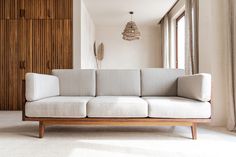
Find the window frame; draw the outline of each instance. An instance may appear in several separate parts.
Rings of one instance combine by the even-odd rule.
[[[178,69],[179,68],[178,65],[178,23],[185,15],[185,11],[183,11],[176,19],[176,28],[175,26],[176,32],[176,38],[175,36],[176,40],[174,41],[176,41],[175,45],[176,51],[176,68]]]

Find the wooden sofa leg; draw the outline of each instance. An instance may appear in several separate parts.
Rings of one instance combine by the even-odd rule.
[[[193,123],[191,127],[192,137],[193,140],[196,140],[197,138],[197,124],[195,123]]]
[[[39,124],[39,138],[43,138],[45,130],[45,126],[43,121],[40,121]]]

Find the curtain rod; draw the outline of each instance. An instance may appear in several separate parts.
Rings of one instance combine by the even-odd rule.
[[[163,19],[164,19],[165,15],[169,14],[170,12],[176,5],[180,0],[177,0],[172,6],[164,15],[158,23],[159,25]]]

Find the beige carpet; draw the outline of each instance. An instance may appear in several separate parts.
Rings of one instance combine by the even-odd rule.
[[[228,132],[223,128],[200,127],[198,130],[198,140],[195,141],[190,139],[191,137],[190,128],[186,127],[97,127],[75,126],[59,126],[47,127],[44,139],[37,139],[38,124],[34,122],[21,122],[21,112],[0,112],[0,157],[90,157],[142,157],[146,156],[151,157],[228,157],[236,157],[236,134]]]

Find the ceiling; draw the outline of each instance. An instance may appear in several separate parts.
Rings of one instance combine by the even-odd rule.
[[[134,16],[133,18],[138,25],[149,26],[155,26],[165,14],[174,4],[177,0],[84,0],[84,2],[96,26],[113,26],[122,25],[130,20],[129,10],[130,11],[134,11]]]

